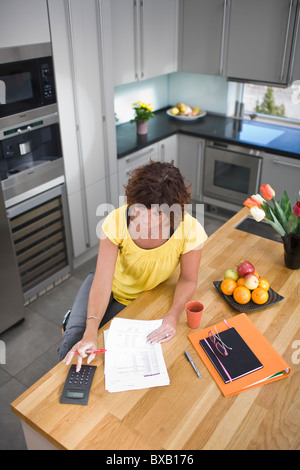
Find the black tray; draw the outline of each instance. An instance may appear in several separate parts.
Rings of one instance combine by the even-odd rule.
[[[251,300],[245,304],[240,304],[236,302],[232,296],[223,294],[220,287],[222,281],[213,281],[214,285],[222,297],[236,310],[242,313],[242,312],[246,313],[249,312],[268,307],[284,299],[284,298],[273,290],[274,289],[269,288],[268,292],[269,294],[269,298],[267,302],[261,305],[255,303]]]

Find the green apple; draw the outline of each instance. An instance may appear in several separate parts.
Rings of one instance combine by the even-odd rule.
[[[228,278],[232,278],[233,280],[238,281],[236,280],[240,277],[239,276],[238,272],[234,269],[229,269],[227,270],[226,270],[224,275],[224,279]]]

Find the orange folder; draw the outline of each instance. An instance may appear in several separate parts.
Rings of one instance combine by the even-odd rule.
[[[290,373],[291,369],[267,340],[251,321],[244,312],[228,320],[226,325],[224,321],[188,335],[189,339],[211,374],[225,397],[240,393],[240,392],[287,377]],[[219,334],[228,328],[227,323],[230,327],[234,327],[263,365],[263,368],[235,380],[229,383],[225,384],[199,343],[200,340],[208,337],[209,331],[216,326]]]

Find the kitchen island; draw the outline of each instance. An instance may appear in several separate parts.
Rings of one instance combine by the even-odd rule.
[[[170,385],[148,389],[114,393],[105,392],[104,373],[104,356],[99,354],[93,363],[97,366],[88,406],[65,405],[59,403],[68,368],[61,362],[12,403],[11,410],[22,420],[28,448],[89,449],[120,450],[182,450],[193,456],[197,449],[300,449],[300,271],[293,271],[285,267],[282,244],[235,228],[248,214],[248,210],[244,208],[212,235],[205,244],[199,273],[198,286],[193,298],[201,301],[205,306],[200,328],[207,327],[225,319],[229,320],[238,314],[216,291],[213,281],[222,279],[225,270],[234,266],[242,259],[247,259],[253,263],[260,275],[268,279],[273,289],[285,298],[274,305],[246,314],[292,369],[290,375],[282,380],[245,391],[237,395],[225,398],[186,336],[194,331],[188,328],[184,311],[179,322],[176,336],[168,342],[161,344],[170,380]],[[120,317],[144,320],[161,318],[170,306],[178,274],[177,270],[170,279],[153,290],[143,294],[119,314]],[[190,353],[202,375],[200,380],[184,355],[186,348]],[[99,347],[103,347],[103,328],[99,332]]]

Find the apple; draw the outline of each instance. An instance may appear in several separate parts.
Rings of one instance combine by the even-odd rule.
[[[255,270],[254,266],[249,262],[250,261],[245,260],[239,263],[237,267],[237,271],[240,277],[244,277],[248,274],[253,274]]]
[[[234,269],[228,269],[225,271],[224,278],[224,279],[229,278],[231,278],[236,281],[239,277],[239,276],[238,272]]]
[[[253,290],[259,286],[259,281],[256,275],[252,273],[248,273],[244,278],[244,282],[243,285],[249,289],[249,290]]]

